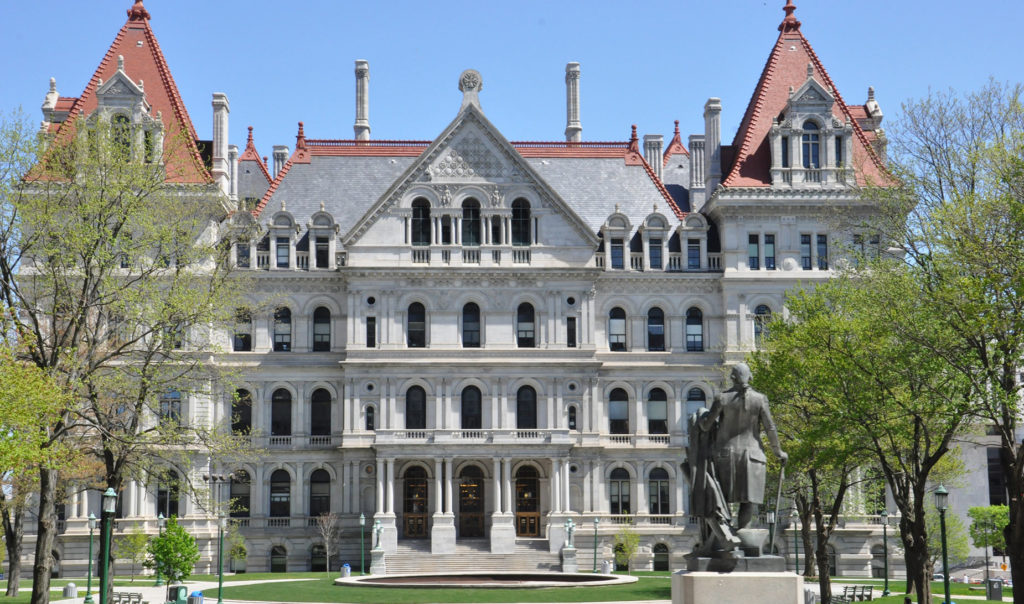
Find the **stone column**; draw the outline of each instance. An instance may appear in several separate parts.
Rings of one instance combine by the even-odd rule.
[[[494,488],[494,515],[502,515],[502,502],[501,469],[501,463],[499,458],[492,459],[493,469],[492,473]]]
[[[451,486],[452,459],[444,459],[445,474],[442,478],[442,467],[440,458],[435,458],[435,484],[438,491],[437,499],[438,507],[433,516],[433,521],[431,531],[431,554],[449,554],[455,552],[456,533],[454,523],[454,514],[452,513]],[[442,500],[440,492],[443,483],[444,489],[444,512],[441,507]]]
[[[454,479],[453,474],[453,460],[449,458],[445,460],[445,479],[444,483],[445,489],[445,513],[450,516],[454,515],[453,508],[453,488],[452,484]]]
[[[434,458],[434,476],[435,506],[434,515],[440,515],[444,512],[442,492],[442,458]]]
[[[510,458],[503,458],[502,462],[504,467],[504,494],[505,498],[504,513],[509,515],[514,514],[515,510],[513,503],[513,496],[514,492],[512,487],[511,466],[511,462]]]
[[[351,503],[351,491],[350,486],[352,467],[352,462],[345,462],[342,467],[342,491],[343,495],[341,500],[342,504],[341,513],[348,514],[352,512]]]
[[[362,470],[361,464],[358,460],[353,462],[353,485],[352,489],[353,493],[351,508],[351,513],[363,513],[362,504],[360,478]]]
[[[555,458],[551,458],[550,493],[550,500],[549,505],[551,513],[555,513],[561,510],[560,504],[559,491],[560,487],[559,480],[559,469],[561,464],[561,460]]]
[[[511,506],[511,489],[508,484],[510,469],[510,459],[502,459],[494,458],[495,511],[492,516],[491,533],[491,553],[510,554],[515,551],[515,532],[514,517]],[[502,498],[504,496],[504,506]]]
[[[394,458],[390,458],[386,460],[387,481],[386,508],[386,514],[393,516],[395,512],[394,506],[395,490],[394,464],[395,462]]]
[[[563,461],[563,480],[564,486],[562,502],[563,501],[562,509],[566,512],[571,512],[571,491],[570,468],[570,462],[568,458]]]
[[[383,515],[385,512],[385,504],[384,500],[385,494],[384,481],[385,479],[384,460],[378,457],[377,461],[376,484],[377,482],[376,504],[376,515]]]

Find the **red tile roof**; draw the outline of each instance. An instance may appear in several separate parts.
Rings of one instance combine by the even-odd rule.
[[[675,126],[674,135],[664,153],[663,158],[663,167],[668,165],[672,156],[677,154],[681,154],[687,157],[691,155],[682,142],[679,126],[679,120],[675,120]]]
[[[152,117],[162,111],[167,146],[164,159],[167,166],[168,182],[212,184],[212,176],[204,165],[199,152],[196,133],[156,38],[149,24],[150,15],[143,5],[142,0],[137,0],[128,11],[128,19],[116,36],[82,94],[77,98],[62,97],[58,102],[58,110],[70,99],[69,114],[57,130],[58,137],[70,134],[78,117],[91,114],[97,107],[96,93],[101,81],[107,82],[117,71],[117,56],[123,56],[125,73],[135,82],[142,80],[145,84],[145,96],[151,107]],[[171,143],[179,129],[184,140],[180,146]]]
[[[254,145],[253,136],[253,127],[248,125],[248,137],[246,146],[243,152],[238,159],[239,164],[244,161],[255,161],[260,168],[268,184],[272,179],[266,165],[265,159],[261,158]]]
[[[859,182],[885,180],[886,171],[880,159],[871,146],[867,137],[800,29],[800,23],[793,14],[795,6],[788,0],[785,8],[786,16],[779,27],[780,35],[770,54],[734,139],[735,159],[731,166],[723,160],[723,171],[729,170],[721,184],[728,187],[752,187],[769,186],[771,182],[770,170],[771,162],[768,135],[774,118],[778,117],[788,104],[790,87],[797,89],[807,80],[807,64],[812,64],[814,78],[824,86],[831,88],[834,96],[833,115],[841,120],[852,122],[854,135],[853,156]]]

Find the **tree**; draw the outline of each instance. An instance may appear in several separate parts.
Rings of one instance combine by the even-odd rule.
[[[237,561],[244,562],[246,560],[248,552],[245,537],[235,524],[229,524],[224,535],[226,545],[229,559],[233,562]],[[242,572],[237,564],[232,567],[235,572]]]
[[[960,515],[948,511],[945,517],[946,527],[947,553],[948,564],[951,568],[963,564],[967,561],[969,552],[968,534]],[[938,570],[937,565],[941,563],[942,551],[940,515],[933,505],[926,508],[926,522],[928,526],[928,556],[929,574],[934,575]]]
[[[330,564],[332,544],[337,538],[339,531],[339,520],[337,515],[329,513],[322,513],[316,517],[316,525],[317,531],[325,547],[326,563],[325,572],[330,576]]]
[[[978,506],[969,508],[968,515],[972,520],[969,530],[972,543],[975,547],[984,548],[986,560],[985,567],[985,579],[987,584],[989,577],[989,548],[1005,549],[1005,542],[1004,531],[1009,521],[1009,507],[1004,505],[993,505],[991,506]]]
[[[628,575],[631,571],[631,563],[637,552],[640,538],[638,534],[633,530],[631,521],[621,525],[619,530],[616,534],[613,548],[615,560],[617,565],[625,566],[627,570]]]
[[[150,539],[147,547],[150,558],[145,561],[145,567],[150,568],[159,568],[161,574],[165,576],[169,584],[181,582],[189,577],[200,557],[195,539],[182,527],[178,524],[176,516],[172,516],[168,521],[163,533]]]
[[[165,162],[143,162],[123,135],[102,118],[81,118],[59,140],[40,139],[26,123],[7,119],[0,127],[0,298],[9,330],[19,342],[18,358],[39,368],[71,397],[71,404],[43,428],[47,448],[72,444],[103,462],[103,486],[120,492],[126,479],[142,479],[172,465],[191,466],[191,449],[204,448],[217,460],[244,447],[244,440],[228,438],[220,428],[191,421],[183,405],[190,399],[222,399],[226,375],[211,356],[232,318],[244,282],[230,273],[227,247],[221,244],[220,223],[230,208],[214,184],[178,185]],[[37,542],[33,579],[33,601],[47,600],[60,470],[40,465]],[[185,138],[181,133],[167,132],[163,139],[163,158],[180,153]],[[101,558],[111,556],[101,541]]]
[[[1024,85],[992,82],[973,93],[937,92],[903,106],[903,116],[891,130],[892,167],[900,186],[868,189],[864,194],[873,196],[879,211],[869,225],[898,247],[909,270],[916,273],[922,285],[921,300],[955,337],[941,346],[931,346],[932,353],[944,362],[947,371],[960,373],[972,386],[975,404],[972,410],[978,422],[993,426],[1000,439],[1000,460],[1009,493],[1009,522],[1004,530],[1016,601],[1024,601],[1024,501],[1017,494],[1024,492],[1024,447],[1017,437],[1021,395],[1018,377],[1024,367],[1024,229]],[[899,336],[930,347],[929,335],[909,325],[897,325]]]
[[[136,565],[144,562],[148,551],[149,536],[144,532],[140,526],[136,524],[131,529],[115,538],[114,549],[114,557],[125,558],[131,560],[131,582],[134,582],[134,574]]]

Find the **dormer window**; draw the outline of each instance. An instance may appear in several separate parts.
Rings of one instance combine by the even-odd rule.
[[[802,155],[803,167],[806,169],[817,169],[821,167],[820,157],[819,128],[813,121],[804,121],[803,127],[802,144]]]
[[[113,140],[117,150],[124,158],[130,157],[131,149],[131,130],[130,119],[127,115],[121,114],[113,115],[111,122]]]

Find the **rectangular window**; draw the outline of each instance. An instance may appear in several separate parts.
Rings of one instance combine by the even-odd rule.
[[[764,237],[764,262],[766,270],[776,270],[775,253],[775,234],[766,234]]]
[[[233,338],[233,351],[252,351],[252,325],[251,314],[248,310],[240,309],[236,311],[235,322],[235,328]]]
[[[326,237],[317,237],[315,241],[315,268],[329,268],[329,239]]]
[[[687,268],[690,270],[700,270],[700,240],[696,239],[689,239],[687,245]]]
[[[450,216],[443,216],[441,220],[441,234],[442,244],[449,245],[452,243],[452,220]]]
[[[844,159],[843,156],[843,138],[840,136],[836,136],[834,140],[835,140],[835,167],[842,167]]]
[[[1000,459],[1000,449],[996,447],[989,447],[987,450],[987,463],[989,494],[989,505],[1007,505],[1007,487]]]
[[[782,137],[781,142],[781,165],[784,169],[790,167],[789,152],[789,137]]]
[[[612,239],[611,244],[611,269],[624,269],[624,248],[623,239]]]
[[[628,401],[610,401],[609,406],[610,434],[629,434],[628,415]]]
[[[573,348],[577,347],[577,321],[576,317],[567,317],[567,347]]]
[[[371,316],[366,318],[366,346],[369,348],[376,348],[376,318]]]
[[[648,434],[668,434],[667,411],[667,401],[650,401],[647,403],[648,417]]]
[[[490,218],[491,230],[491,239],[490,243],[493,245],[502,245],[503,241],[502,242],[501,220],[500,216],[493,216]]]
[[[811,270],[812,268],[811,234],[801,234],[800,237],[801,262],[803,270]]]
[[[276,240],[276,266],[279,268],[289,268],[290,262],[289,238],[285,237],[278,237]]]
[[[650,239],[649,242],[650,266],[651,269],[662,270],[662,239]]]
[[[819,234],[817,237],[817,253],[818,269],[823,270],[828,270],[828,250],[827,235]]]
[[[240,241],[236,243],[236,266],[239,268],[251,268],[250,251],[250,245],[248,241]]]
[[[750,234],[748,237],[748,268],[751,270],[759,270],[760,266],[759,258],[760,256],[760,249],[759,234]]]

